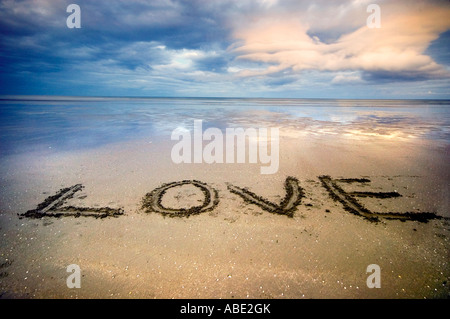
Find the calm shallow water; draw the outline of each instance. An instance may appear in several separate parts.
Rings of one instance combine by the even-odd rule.
[[[450,142],[450,101],[445,100],[346,100],[314,99],[282,99],[160,98],[71,98],[38,97],[34,99],[0,99],[0,156],[32,151],[53,152],[97,147],[110,143],[146,138],[166,137],[169,142],[171,132],[178,127],[192,128],[194,119],[203,119],[203,128],[212,127],[223,129],[227,127],[279,127],[282,135],[284,130],[305,131],[318,134],[355,134],[440,140],[446,143]]]

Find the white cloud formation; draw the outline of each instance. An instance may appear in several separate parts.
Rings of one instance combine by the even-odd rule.
[[[328,6],[319,19],[320,7],[316,4],[298,8],[289,13],[273,10],[261,11],[247,16],[247,20],[237,24],[233,34],[237,42],[229,48],[239,59],[263,63],[263,68],[259,70],[242,70],[240,76],[257,76],[275,74],[285,70],[300,71],[313,70],[337,72],[342,71],[361,71],[370,74],[398,74],[405,79],[430,78],[443,78],[449,76],[449,72],[443,66],[439,65],[425,52],[432,41],[437,39],[440,33],[450,29],[450,7],[447,3],[433,2],[428,3],[404,1],[380,2],[382,27],[377,29],[367,28],[366,20],[370,13],[366,13],[367,1],[339,1],[334,5]],[[321,40],[317,34],[332,33],[333,29],[326,29],[337,25],[339,23],[337,32],[345,32],[329,44]],[[341,81],[345,79],[338,76],[334,81]]]
[[[344,84],[359,83],[363,82],[360,75],[355,72],[347,72],[345,73],[340,73],[335,76],[332,80],[331,83],[336,84]]]

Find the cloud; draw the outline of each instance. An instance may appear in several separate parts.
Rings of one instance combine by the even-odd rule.
[[[367,28],[365,19],[369,16],[361,2],[340,2],[339,6],[334,6],[334,15],[322,15],[322,20],[326,22],[316,27],[317,16],[313,14],[310,18],[302,19],[304,11],[280,15],[275,11],[269,11],[248,17],[247,23],[239,25],[233,34],[237,41],[229,48],[239,59],[263,63],[260,70],[242,70],[241,76],[259,76],[278,73],[284,70],[292,70],[298,72],[306,70],[313,70],[337,72],[342,71],[360,71],[364,73],[364,78],[369,80],[379,78],[398,80],[417,80],[449,77],[449,72],[443,66],[438,64],[425,52],[430,43],[438,38],[440,33],[444,32],[450,28],[450,8],[447,3],[434,2],[429,3],[385,2],[381,4],[382,27],[378,29]],[[333,21],[345,22],[339,29],[343,30],[355,28],[354,21],[358,21],[362,24],[355,30],[340,35],[338,39],[330,43],[322,42],[318,36],[312,35],[311,30],[323,30],[324,26],[334,26]],[[307,11],[315,11],[314,5],[309,8],[301,8]],[[334,82],[342,80],[339,76]]]
[[[381,8],[382,29],[368,29],[366,25],[368,0],[305,1],[291,0],[117,0],[75,1],[81,8],[81,29],[67,29],[66,24],[68,2],[52,0],[0,0],[0,94],[57,94],[132,95],[269,96],[273,94],[308,95],[338,94],[359,85],[358,94],[367,93],[362,88],[371,84],[401,83],[426,80],[433,92],[446,92],[450,60],[442,51],[448,50],[448,37],[439,37],[450,32],[450,8],[447,1],[377,1]]]
[[[336,84],[346,84],[359,83],[363,82],[360,75],[355,72],[349,72],[347,73],[341,73],[337,75],[332,79],[331,83]]]

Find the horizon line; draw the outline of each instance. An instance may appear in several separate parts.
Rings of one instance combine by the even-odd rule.
[[[387,101],[394,100],[406,100],[441,101],[450,101],[450,99],[444,98],[342,98],[320,97],[289,97],[285,98],[279,97],[237,97],[205,96],[133,96],[106,96],[84,95],[42,95],[38,94],[18,95],[6,95],[0,94],[0,100],[6,101],[9,100],[39,100],[46,101],[44,100],[72,99],[231,99],[249,99],[272,100],[383,100]]]

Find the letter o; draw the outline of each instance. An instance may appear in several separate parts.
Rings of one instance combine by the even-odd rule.
[[[159,213],[165,216],[176,217],[189,217],[190,215],[194,215],[213,210],[217,205],[219,203],[218,192],[207,184],[196,180],[184,180],[181,181],[164,184],[144,196],[142,203],[142,208],[146,213],[153,212]],[[167,190],[171,188],[186,185],[190,184],[200,189],[204,195],[204,199],[201,205],[188,208],[174,208],[164,207],[162,204],[162,199]]]

